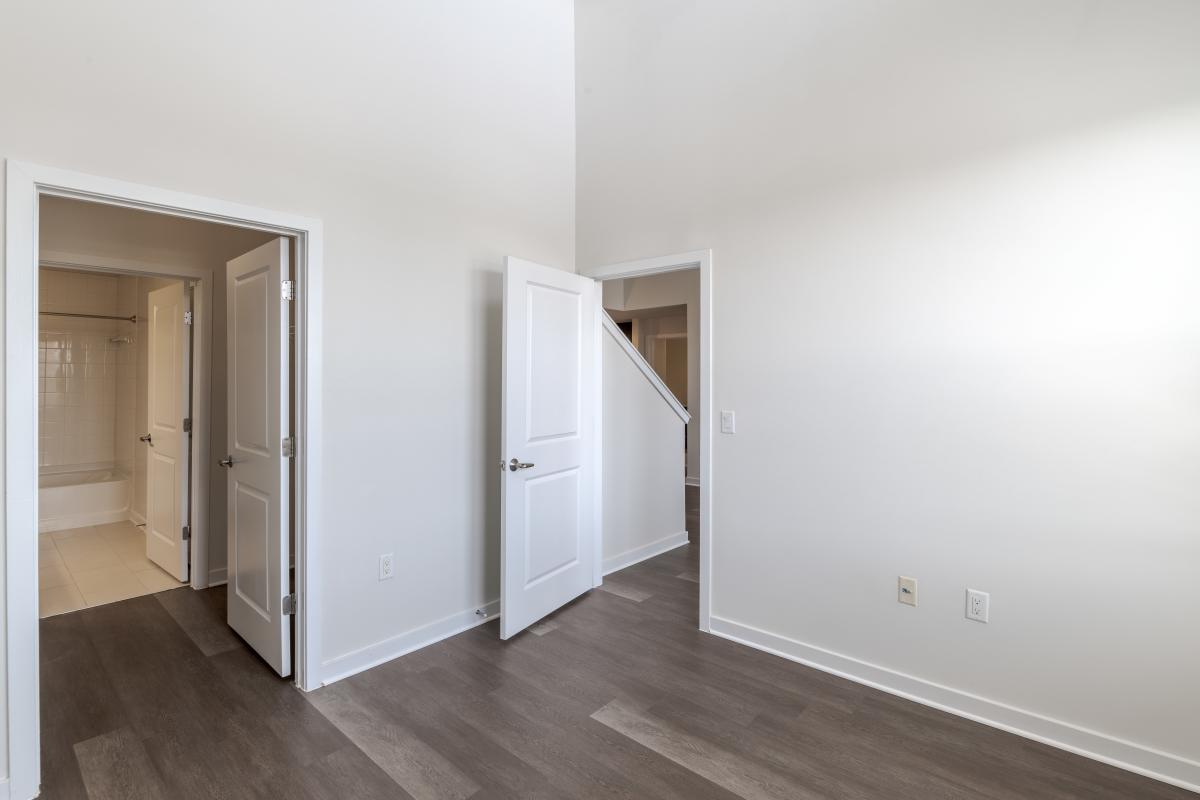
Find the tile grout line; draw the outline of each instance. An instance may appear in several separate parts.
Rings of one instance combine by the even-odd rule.
[[[94,537],[104,545],[116,558],[119,563],[108,567],[92,567],[81,571],[85,572],[95,569],[106,569],[120,567],[140,586],[138,593],[126,597],[98,602],[89,601],[78,583],[75,569],[70,566],[59,547],[60,539],[53,536],[54,532],[38,533],[38,537],[47,535],[54,551],[71,582],[71,586],[83,602],[82,606],[43,616],[39,613],[39,619],[97,607],[125,600],[156,594],[161,591],[166,591],[186,585],[181,583],[176,586],[165,587],[160,589],[151,589],[138,577],[139,573],[152,571],[166,576],[174,582],[175,578],[152,562],[146,561],[151,565],[147,569],[137,570],[130,566],[124,557],[118,552],[109,539],[93,526],[80,526],[92,529],[90,533],[64,537],[62,541]],[[134,526],[144,542],[146,534],[144,530]],[[39,586],[39,596],[43,587]],[[39,562],[39,574],[41,566]]]

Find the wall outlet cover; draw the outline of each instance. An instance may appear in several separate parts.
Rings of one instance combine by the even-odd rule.
[[[990,593],[971,589],[967,589],[966,596],[966,618],[983,623],[989,622]]]
[[[898,602],[916,607],[918,603],[917,590],[917,579],[906,576],[899,576],[898,581]]]
[[[381,555],[379,559],[379,581],[390,579],[394,576],[394,555],[390,553]]]

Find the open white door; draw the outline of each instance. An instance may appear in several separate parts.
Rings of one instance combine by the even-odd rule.
[[[509,638],[594,586],[596,483],[594,479],[594,396],[596,347],[594,281],[574,274],[509,257],[505,266],[503,321],[502,505],[501,638]]]
[[[180,581],[189,580],[189,542],[185,530],[189,524],[190,449],[184,419],[190,415],[190,342],[189,329],[185,321],[188,300],[182,281],[148,293],[148,431],[141,438],[147,445],[146,557]]]
[[[228,624],[283,677],[292,671],[290,613],[289,536],[290,487],[288,458],[284,457],[285,439],[290,434],[289,377],[290,372],[288,293],[282,289],[289,278],[289,241],[281,237],[227,263],[226,287],[227,331],[227,454],[220,462],[227,474],[228,534]]]

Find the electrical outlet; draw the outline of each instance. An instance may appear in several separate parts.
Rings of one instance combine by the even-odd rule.
[[[394,576],[394,555],[390,553],[379,556],[379,581],[390,579]]]
[[[971,589],[967,589],[966,596],[966,618],[984,623],[989,622],[989,616],[990,594],[986,592]]]
[[[733,434],[736,432],[735,415],[734,411],[721,411],[720,418],[721,432],[724,434]]]
[[[898,576],[898,602],[916,607],[917,605],[917,579],[905,576]]]

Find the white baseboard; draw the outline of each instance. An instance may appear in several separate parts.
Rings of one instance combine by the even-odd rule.
[[[225,567],[210,569],[208,577],[208,587],[212,587],[221,585],[227,583],[227,568]]]
[[[128,519],[136,525],[143,525],[146,521],[145,517],[141,514],[131,509],[128,512]]]
[[[499,613],[499,599],[482,606],[483,616],[474,609],[465,610],[428,624],[323,662],[321,668],[320,685],[327,685],[407,654],[455,635],[495,618]]]
[[[711,632],[716,635],[937,709],[1195,792],[1200,792],[1200,762],[1157,750],[902,673],[733,621],[712,616]]]
[[[120,511],[92,512],[39,520],[38,529],[40,533],[51,532],[124,521],[128,520],[128,513],[125,509]]]
[[[609,558],[604,559],[602,566],[602,574],[607,575],[663,553],[688,543],[688,531],[682,531],[652,542],[648,544]]]
[[[699,477],[685,476],[685,485],[687,486],[700,487],[700,481]]]

